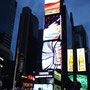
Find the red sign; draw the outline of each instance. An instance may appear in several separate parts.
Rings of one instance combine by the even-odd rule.
[[[27,78],[33,81],[35,81],[35,77],[30,75],[29,74]]]

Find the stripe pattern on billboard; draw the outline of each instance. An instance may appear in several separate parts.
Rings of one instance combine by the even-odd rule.
[[[56,14],[56,13],[60,13],[60,0],[45,0],[45,15]]]

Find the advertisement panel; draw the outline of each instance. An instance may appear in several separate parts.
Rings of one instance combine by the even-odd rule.
[[[24,75],[21,76],[22,79],[26,79],[30,80],[35,81],[35,77],[31,75],[26,76]]]
[[[34,84],[34,90],[53,90],[53,84]]]
[[[60,13],[60,0],[45,0],[45,15],[56,14],[56,13]]]
[[[61,81],[61,74],[55,70],[54,71],[54,78],[59,81]]]
[[[50,42],[45,42],[43,43],[42,56],[42,68],[43,70],[52,69],[61,69],[62,63],[62,53],[61,42],[59,41],[48,41]]]
[[[81,75],[77,74],[77,81],[81,83],[81,86],[80,90],[88,90],[88,84],[87,75]],[[73,75],[70,75],[69,77],[72,82],[73,82]]]
[[[78,71],[86,71],[86,67],[85,58],[85,49],[83,48],[79,48],[81,49],[77,49],[77,61]]]
[[[54,84],[54,90],[61,90],[61,86],[60,86],[56,84]]]
[[[73,50],[72,49],[68,49],[67,52],[67,68],[68,72],[72,72],[73,70]]]
[[[43,39],[44,41],[49,40],[62,39],[61,25],[61,15],[57,14],[57,15],[46,16],[45,19],[44,31],[43,35]]]

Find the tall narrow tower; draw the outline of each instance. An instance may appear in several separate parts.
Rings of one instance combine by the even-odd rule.
[[[38,21],[36,17],[34,16],[29,8],[30,7],[24,7],[20,17],[20,21],[19,30],[17,44],[17,48],[19,48],[19,59],[18,57],[19,61],[19,69],[18,67],[19,72],[21,71],[23,73],[27,74],[27,75],[32,73],[33,70],[35,70],[36,64],[36,60],[37,46],[37,37],[36,37],[34,36],[37,31],[33,31],[36,30],[35,27],[38,27]],[[23,63],[22,67],[21,64],[21,63]],[[36,25],[34,23],[35,21]],[[23,59],[20,58],[22,57]],[[37,36],[37,34],[35,35]],[[20,70],[21,69],[23,70]]]

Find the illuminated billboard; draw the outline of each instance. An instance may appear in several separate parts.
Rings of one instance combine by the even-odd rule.
[[[72,49],[68,49],[67,52],[67,68],[68,72],[72,72],[73,70],[73,50]]]
[[[53,90],[53,84],[34,84],[34,90]]]
[[[54,71],[54,78],[59,81],[61,81],[61,74],[55,70]]]
[[[48,41],[50,42],[45,42],[43,43],[42,56],[42,68],[43,70],[52,69],[61,69],[62,63],[62,56],[61,43],[60,41]]]
[[[85,56],[85,52],[84,48],[81,48],[77,49],[77,67],[79,72],[82,71],[86,71],[86,67]],[[67,52],[67,68],[68,72],[72,72],[73,70],[73,49],[68,49]]]
[[[56,14],[56,13],[60,13],[60,0],[45,0],[45,15]]]
[[[78,71],[86,71],[86,67],[85,58],[85,49],[83,48],[79,48],[81,49],[77,49],[77,61]]]
[[[88,87],[88,82],[87,75],[81,75],[77,74],[77,81],[81,83],[81,86],[80,90],[89,90],[87,89]],[[73,75],[70,75],[69,77],[72,82],[73,82]]]
[[[45,19],[44,31],[43,35],[43,39],[44,41],[49,40],[62,39],[61,25],[61,15],[57,14],[57,15],[46,16]]]
[[[54,84],[54,90],[61,90],[61,86],[60,86],[56,84]]]

